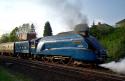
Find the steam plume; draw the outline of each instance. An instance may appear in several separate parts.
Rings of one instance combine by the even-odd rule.
[[[61,22],[67,26],[67,27],[71,27],[68,29],[73,29],[74,25],[79,24],[83,23],[82,24],[88,23],[87,22],[87,17],[86,17],[84,13],[83,15],[83,0],[42,0],[42,4],[46,5],[50,7],[51,7],[51,8],[54,12],[53,13],[57,15],[56,17],[61,20]]]
[[[99,65],[102,67],[107,68],[108,68],[115,72],[122,74],[125,74],[125,59],[123,59],[118,62],[113,61],[109,63]]]

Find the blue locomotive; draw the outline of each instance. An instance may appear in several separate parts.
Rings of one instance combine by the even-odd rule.
[[[47,57],[48,56],[55,56],[59,57],[57,56],[69,57],[77,61],[89,62],[100,63],[104,62],[106,59],[106,53],[105,49],[101,46],[95,38],[91,36],[88,37],[87,40],[89,40],[89,42],[91,41],[93,45],[97,50],[89,49],[89,45],[86,40],[87,39],[83,38],[81,35],[77,34],[69,34],[71,35],[62,36],[58,35],[54,36],[49,36],[41,39],[38,44],[36,52],[37,55],[43,55]]]
[[[61,35],[57,35],[44,37],[30,40],[26,41],[23,41],[11,43],[11,45],[9,45],[6,43],[7,46],[3,46],[6,44],[0,44],[0,54],[6,53],[8,52],[9,55],[10,49],[9,49],[10,47],[13,52],[14,53],[11,53],[14,56],[18,56],[28,58],[39,59],[43,61],[57,62],[68,63],[72,60],[73,61],[95,63],[101,63],[105,62],[107,55],[105,50],[99,43],[94,36],[90,36],[85,32],[88,32],[88,27],[80,24],[79,26],[78,24],[75,30],[78,33],[73,33]],[[6,52],[5,51],[5,49],[1,49],[2,48],[3,48],[6,47]],[[7,51],[7,49],[8,45],[9,47]],[[83,33],[84,32],[86,33]]]

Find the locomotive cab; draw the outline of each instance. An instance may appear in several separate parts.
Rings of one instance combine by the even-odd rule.
[[[31,54],[35,54],[36,53],[36,49],[40,39],[42,38],[37,38],[35,39],[30,40],[30,50]]]

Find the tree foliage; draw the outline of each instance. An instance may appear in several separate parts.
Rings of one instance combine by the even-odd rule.
[[[52,29],[50,23],[48,21],[45,23],[43,36],[45,37],[46,36],[52,36]]]
[[[12,30],[10,34],[7,33],[2,35],[0,39],[0,43],[11,42],[18,41],[18,38],[16,32],[17,34],[18,29],[17,26],[16,28]]]
[[[11,42],[18,41],[17,33],[18,29],[18,27],[16,27],[16,28],[12,30],[9,37],[9,41]]]
[[[9,34],[7,33],[5,34],[3,34],[0,39],[0,43],[4,43],[9,42]]]
[[[117,27],[111,28],[109,27],[108,29],[108,24],[106,29],[106,26],[102,25],[101,27],[96,25],[90,29],[91,34],[95,36],[100,40],[102,44],[107,50],[107,51],[109,58],[108,60],[119,60],[120,58],[124,58],[125,56],[125,49],[124,51],[125,45],[125,27]]]
[[[115,28],[115,30],[110,34],[104,37],[102,38],[104,39],[101,39],[102,44],[105,46],[108,52],[109,57],[110,55],[110,60],[115,60],[116,59],[117,60],[121,58],[124,58],[125,56],[125,49],[124,51],[125,45],[125,35],[124,31],[125,33],[125,28],[124,28],[118,27],[120,28]]]
[[[97,25],[93,25],[90,29],[91,34],[99,39],[103,36],[105,36],[111,33],[114,29],[113,27],[107,24],[99,24]]]

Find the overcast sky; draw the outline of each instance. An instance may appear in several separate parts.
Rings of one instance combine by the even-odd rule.
[[[81,23],[88,23],[89,25],[92,24],[93,21],[97,22],[100,21],[104,23],[109,23],[107,24],[113,25],[118,21],[125,18],[125,0],[0,0],[0,35],[4,33],[8,33],[9,32],[16,27],[18,27],[24,23],[32,23],[35,25],[36,31],[39,37],[43,36],[42,35],[44,25],[46,21],[50,21],[50,23],[52,27],[53,33],[56,34],[60,32],[67,31],[69,31],[75,25]]]

